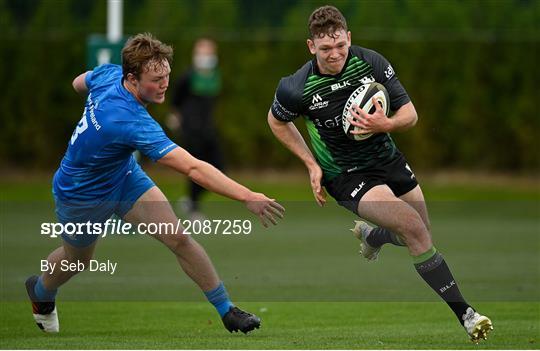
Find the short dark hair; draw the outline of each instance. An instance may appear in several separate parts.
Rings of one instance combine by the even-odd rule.
[[[138,80],[148,62],[152,62],[161,65],[163,60],[167,60],[170,65],[173,58],[173,51],[172,47],[163,43],[157,39],[150,33],[140,33],[128,39],[122,50],[122,67],[124,80],[126,79],[128,74],[132,73]]]
[[[345,17],[342,14],[336,7],[327,5],[315,9],[309,18],[308,25],[311,39],[324,37],[326,35],[333,37],[335,32],[342,30],[348,31]]]

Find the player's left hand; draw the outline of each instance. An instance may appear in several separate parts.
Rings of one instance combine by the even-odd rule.
[[[325,205],[326,201],[326,193],[321,183],[322,182],[323,172],[318,164],[314,164],[308,168],[310,179],[310,184],[312,188],[313,194],[317,203],[321,207]]]
[[[354,118],[349,118],[349,122],[354,126],[361,128],[363,130],[354,130],[349,133],[354,134],[383,133],[391,132],[392,124],[391,119],[386,116],[382,108],[375,98],[372,98],[373,105],[375,106],[375,113],[370,114],[354,104],[349,111]]]
[[[284,214],[285,208],[273,199],[268,198],[268,197],[261,193],[252,192],[249,197],[245,202],[246,206],[250,211],[258,216],[260,220],[264,227],[268,227],[268,222],[269,222],[275,225],[277,224],[277,218],[282,219]]]

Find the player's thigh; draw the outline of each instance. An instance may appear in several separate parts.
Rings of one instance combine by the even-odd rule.
[[[417,211],[425,225],[428,230],[430,230],[430,224],[428,212],[423,193],[420,186],[418,184],[414,189],[398,197],[402,200],[406,202]]]
[[[153,186],[141,195],[135,202],[131,208],[123,217],[124,220],[134,224],[145,223],[144,224],[162,222],[176,222],[177,218],[170,204],[165,196],[157,186]]]
[[[183,245],[189,239],[189,235],[184,235],[182,226],[178,226],[178,219],[166,197],[158,187],[154,186],[141,195],[133,205],[131,209],[124,215],[123,219],[128,222],[136,225],[143,224],[147,227],[151,225],[159,230],[149,235],[163,243],[168,247],[174,250],[179,245]]]
[[[364,194],[358,204],[358,215],[363,218],[377,225],[388,229],[402,235],[424,235],[426,230],[425,226],[420,216],[414,208],[404,201],[396,197],[387,185],[379,185],[372,188]]]

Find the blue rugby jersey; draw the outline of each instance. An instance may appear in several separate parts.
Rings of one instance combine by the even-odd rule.
[[[67,150],[54,177],[53,188],[56,196],[66,199],[87,200],[103,198],[122,184],[124,178],[136,163],[132,153],[137,149],[155,162],[178,146],[168,138],[160,126],[149,114],[144,106],[129,92],[122,85],[122,69],[119,65],[107,64],[95,68],[86,75],[85,82],[89,92],[82,117],[77,125],[69,142]]]

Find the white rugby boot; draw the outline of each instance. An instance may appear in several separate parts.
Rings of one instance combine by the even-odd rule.
[[[466,311],[466,313],[461,317],[464,322],[464,327],[470,337],[471,341],[476,344],[482,339],[486,340],[489,332],[494,329],[491,321],[488,317],[481,315],[473,310],[470,306]]]
[[[34,287],[38,280],[38,276],[31,276],[26,280],[25,284],[27,291],[29,297],[32,303],[33,315],[35,321],[38,327],[43,331],[49,333],[59,333],[59,323],[57,310],[55,305],[55,301],[39,301],[34,293]]]
[[[351,230],[356,238],[360,240],[360,249],[359,253],[365,258],[369,261],[373,261],[377,260],[381,247],[376,247],[378,248],[373,247],[368,244],[366,239],[370,233],[373,228],[364,221],[356,220],[355,223],[355,227]]]

